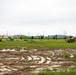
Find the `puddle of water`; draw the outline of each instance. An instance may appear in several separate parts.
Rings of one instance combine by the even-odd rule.
[[[53,65],[50,67],[54,68],[61,67],[61,65]]]
[[[48,60],[45,64],[50,64],[51,61]]]
[[[40,60],[38,64],[42,64],[45,60],[45,58],[40,56],[41,62]]]
[[[30,66],[30,68],[34,68],[38,66]]]
[[[5,58],[5,60],[19,60],[21,58],[15,58],[11,57],[13,58]]]
[[[8,50],[5,49],[0,50],[4,52]]]
[[[72,54],[70,54],[70,58],[74,58],[74,55]]]
[[[27,55],[28,61],[31,61],[32,59],[32,57],[28,56]]]
[[[22,56],[20,60],[25,60],[24,56],[23,58]]]
[[[0,68],[0,71],[3,72],[7,72],[12,71],[10,69],[6,68]]]
[[[9,51],[13,52],[11,51],[17,51],[14,49],[2,49],[1,51],[5,52]]]
[[[48,57],[46,59],[50,60],[52,59]]]
[[[41,59],[37,56],[30,56],[34,59],[32,60],[39,60]]]
[[[47,57],[46,60],[47,58],[47,62],[44,64],[50,64],[51,60],[51,58]]]

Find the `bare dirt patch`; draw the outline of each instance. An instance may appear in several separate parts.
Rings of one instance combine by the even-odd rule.
[[[54,71],[67,70],[72,69],[76,69],[76,60],[75,62],[76,56],[75,56],[76,54],[76,50],[74,49],[66,49],[50,50],[39,50],[35,49],[31,50],[25,50],[21,49],[23,50],[19,50],[11,49],[13,50],[7,49],[2,49],[4,50],[0,50],[0,75],[22,75],[20,74],[25,75],[27,73],[38,73],[40,71],[44,71],[42,70],[48,69]]]

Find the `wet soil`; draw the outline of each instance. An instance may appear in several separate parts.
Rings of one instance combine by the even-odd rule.
[[[31,50],[22,50],[24,49],[19,50],[11,49],[13,50],[7,49],[2,49],[4,50],[0,50],[0,75],[26,75],[27,73],[31,73],[31,74],[40,72],[41,71],[48,69],[52,71],[58,71],[63,70],[76,69],[76,61],[72,59],[76,59],[76,50],[74,49],[60,49],[56,50],[58,49],[54,50],[39,50],[35,49]]]

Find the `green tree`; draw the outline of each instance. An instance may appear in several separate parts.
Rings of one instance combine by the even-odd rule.
[[[31,36],[31,39],[34,39],[34,36]]]
[[[22,42],[23,37],[21,35],[20,38]]]
[[[52,37],[54,38],[52,39],[56,39],[57,41],[58,36],[56,35]]]
[[[56,34],[55,37],[56,41],[58,37]]]
[[[40,39],[44,39],[44,36],[41,36]]]

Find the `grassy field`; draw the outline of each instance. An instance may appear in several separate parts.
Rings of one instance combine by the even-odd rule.
[[[3,49],[17,49],[18,50],[24,48],[26,50],[27,49],[31,49],[29,50],[34,49],[46,50],[57,49],[68,49],[66,48],[72,49],[76,49],[76,42],[73,43],[69,43],[63,39],[56,39],[58,40],[51,39],[47,40],[49,39],[41,39],[43,40],[39,39],[25,39],[25,42],[24,39],[22,40],[19,39],[17,42],[16,38],[14,41],[7,41],[6,39],[2,39],[2,41],[0,43],[0,50]],[[35,75],[76,75],[76,71],[72,71],[66,72],[68,71],[64,72],[59,72],[47,71],[45,72],[40,72],[37,74]],[[70,54],[66,53],[62,55],[59,57],[65,58],[63,59],[75,61],[74,64],[76,61],[76,54],[74,55],[73,53],[74,57],[72,58],[70,58]]]
[[[7,48],[14,49],[12,48],[17,49],[22,49],[20,48],[30,49],[35,49],[33,48],[42,49],[55,49],[64,48],[62,49],[69,48],[74,48],[75,50],[76,46],[76,42],[72,43],[68,43],[63,39],[53,40],[55,39],[48,39],[50,40],[46,39],[41,39],[43,40],[39,39],[32,39],[34,40],[30,39],[26,39],[25,42],[23,39],[21,42],[20,38],[17,42],[16,40],[12,41],[7,41],[6,39],[2,39],[2,42],[0,42],[0,49],[9,49]]]
[[[76,75],[76,71],[72,71],[66,72],[68,71],[64,72],[55,72],[48,71],[44,72],[41,72],[37,75]]]

